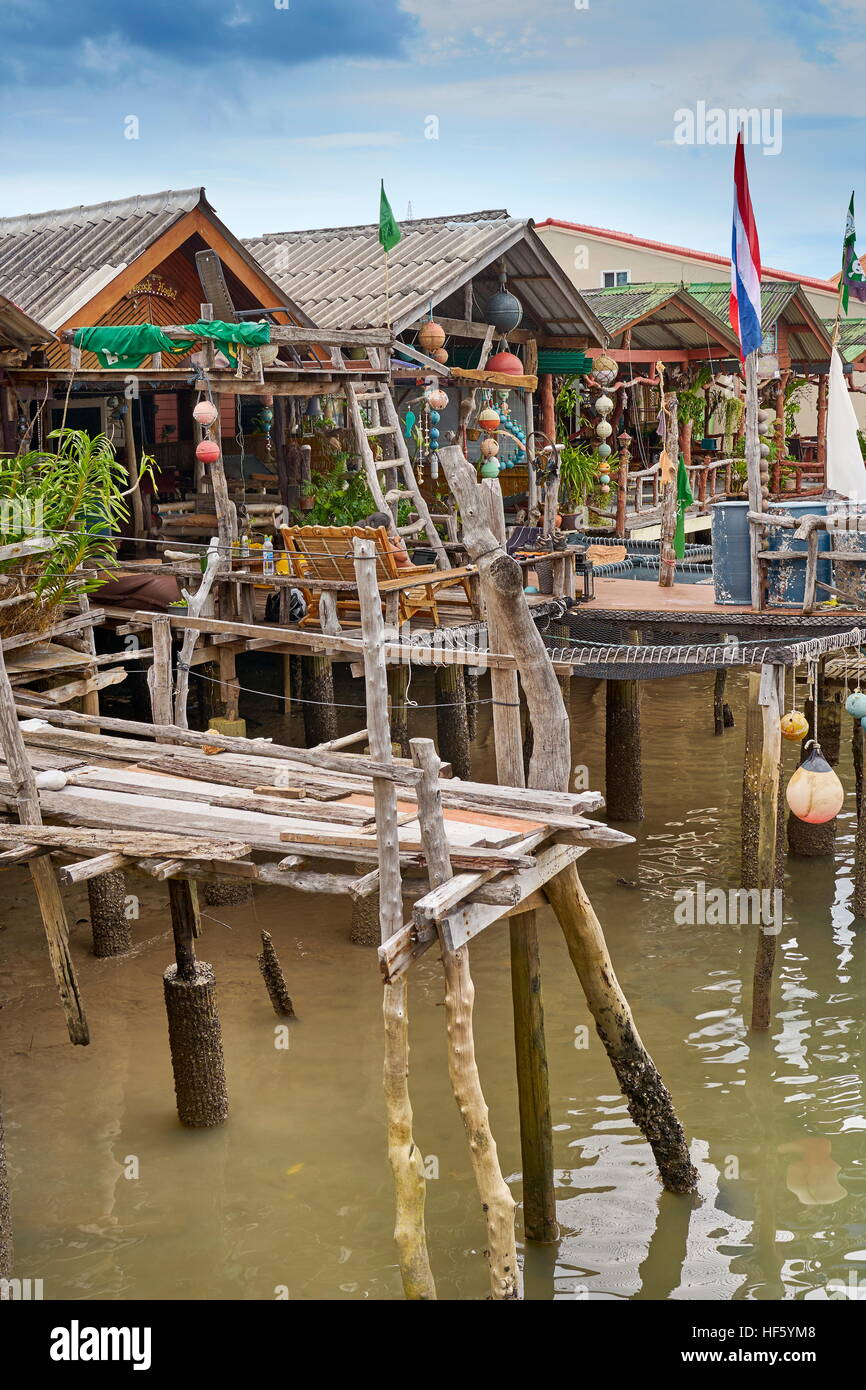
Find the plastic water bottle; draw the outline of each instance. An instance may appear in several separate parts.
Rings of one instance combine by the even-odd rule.
[[[266,537],[263,543],[262,549],[263,569],[263,575],[273,575],[275,571],[273,542],[270,537]]]
[[[240,539],[239,548],[239,558],[244,559],[248,559],[250,554],[250,546],[248,534],[244,531]]]

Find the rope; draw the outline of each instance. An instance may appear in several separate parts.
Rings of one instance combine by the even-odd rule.
[[[263,691],[232,682],[233,687],[238,691],[291,704],[297,703],[322,707],[343,708],[367,710],[366,702],[343,702],[331,700],[322,701],[282,695],[268,691]],[[193,668],[187,663],[177,660],[177,669],[192,672],[200,679],[219,686],[224,683],[217,678],[205,675],[199,667]],[[518,708],[519,702],[502,701],[491,698],[480,698],[466,701],[467,705],[487,705],[503,707]],[[416,709],[434,709],[439,707],[439,702],[422,704],[404,699],[401,703],[405,703]]]

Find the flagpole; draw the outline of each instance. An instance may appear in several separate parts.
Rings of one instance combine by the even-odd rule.
[[[763,512],[763,493],[761,479],[761,462],[760,439],[758,428],[758,353],[755,349],[744,358],[745,386],[745,456],[747,468],[747,484],[748,508],[750,513],[757,514]],[[749,523],[749,535],[751,592],[751,604],[754,611],[761,611],[763,607],[763,589],[759,559],[763,533],[762,528],[756,523]]]

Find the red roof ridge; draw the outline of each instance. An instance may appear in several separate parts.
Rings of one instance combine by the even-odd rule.
[[[730,266],[730,259],[715,253],[701,252],[693,249],[666,243],[614,230],[552,218],[535,223],[536,230],[550,226],[616,240],[629,244],[725,266]],[[761,271],[779,279],[799,283],[812,288],[835,292],[839,286],[832,280],[824,280],[777,269],[764,265]]]

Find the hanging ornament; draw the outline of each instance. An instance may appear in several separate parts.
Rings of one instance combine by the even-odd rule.
[[[611,446],[605,442],[603,442],[597,446],[596,452],[601,459],[605,459],[609,458],[612,452]]]
[[[601,473],[599,476],[599,483],[602,485],[608,485],[610,482],[610,475],[607,473]]]
[[[607,420],[602,420],[597,425],[595,431],[596,435],[605,442],[609,438],[613,431],[612,425]]]
[[[610,414],[614,407],[613,401],[606,395],[602,394],[595,402],[594,408],[599,415],[604,416]]]
[[[201,463],[212,464],[220,457],[220,447],[215,441],[208,439],[203,439],[198,444],[195,451],[196,457]]]
[[[500,428],[501,421],[499,413],[489,406],[479,412],[477,419],[478,425],[486,431],[490,433],[494,432]]]
[[[496,478],[499,476],[500,468],[499,462],[495,456],[484,458],[480,471],[480,476],[484,478]]]
[[[425,389],[424,395],[428,408],[437,410],[441,412],[445,410],[448,404],[449,398],[445,391],[438,387],[432,386]]]
[[[214,423],[217,418],[219,413],[217,408],[210,400],[200,400],[195,406],[193,410],[193,416],[197,423],[207,428]]]
[[[847,697],[845,704],[845,710],[856,719],[861,719],[866,716],[866,695],[858,688]]]
[[[499,454],[500,448],[499,442],[494,437],[488,437],[481,440],[480,445],[480,453],[483,458],[495,457]]]
[[[795,709],[781,717],[780,726],[782,737],[790,742],[800,742],[807,734],[809,730],[808,722],[803,714]],[[864,713],[866,713],[866,699],[864,699]]]
[[[523,311],[521,303],[507,288],[505,274],[501,276],[499,289],[490,297],[485,306],[484,313],[485,321],[495,327],[500,334],[506,335],[521,323]]]
[[[608,387],[615,381],[619,370],[618,364],[611,358],[603,353],[594,359],[592,375],[601,387]]]
[[[441,325],[430,319],[422,324],[418,332],[417,339],[418,344],[426,354],[442,348],[447,336]]]
[[[812,750],[790,779],[786,792],[786,800],[791,811],[798,819],[811,824],[822,824],[834,819],[844,803],[844,789],[837,775],[824,757],[818,744],[813,742]]]
[[[495,372],[512,375],[522,375],[524,371],[523,362],[514,354],[507,351],[502,351],[489,358],[484,369],[486,371]]]
[[[411,440],[416,420],[416,416],[412,410],[407,410],[404,421],[404,436],[407,440]]]
[[[443,348],[437,348],[429,354],[432,358],[434,360],[443,365],[447,364],[449,357],[447,350]]]

